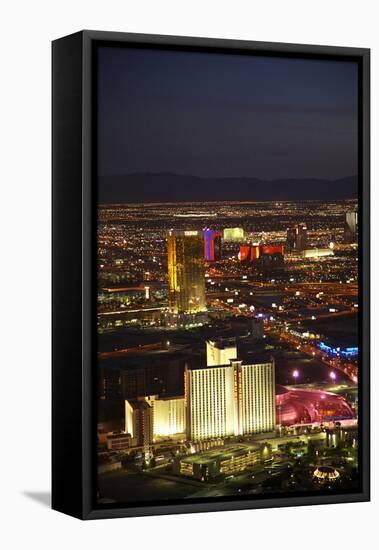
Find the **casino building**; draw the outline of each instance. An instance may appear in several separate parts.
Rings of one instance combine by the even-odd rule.
[[[207,356],[211,364],[205,367],[185,368],[185,391],[187,439],[194,441],[242,435],[252,433],[274,432],[276,424],[275,395],[275,369],[273,359],[256,359],[253,363],[244,365],[242,361],[231,358],[231,354],[237,356],[236,349],[224,348],[222,343],[212,342],[207,342]],[[225,365],[221,363],[228,361]],[[219,358],[220,363],[216,364]]]
[[[235,227],[233,228],[225,228],[223,231],[223,236],[225,241],[234,242],[239,242],[243,241],[244,237],[244,229],[242,228]]]
[[[218,231],[212,230],[207,228],[203,230],[204,236],[204,257],[207,262],[220,261],[222,257],[222,233]]]
[[[261,245],[257,244],[253,245],[247,245],[245,244],[240,246],[240,250],[238,256],[239,260],[243,263],[251,263],[256,264],[258,270],[264,273],[276,270],[282,268],[284,264],[284,245]]]

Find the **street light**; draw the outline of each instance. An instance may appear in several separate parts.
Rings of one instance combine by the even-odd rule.
[[[334,382],[336,379],[336,375],[334,371],[331,371],[329,375],[332,381]]]
[[[292,375],[294,379],[296,384],[297,379],[298,379],[300,374],[299,371],[300,370],[295,369],[292,374]]]

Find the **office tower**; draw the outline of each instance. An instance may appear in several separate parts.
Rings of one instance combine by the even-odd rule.
[[[307,245],[307,226],[304,224],[296,224],[291,227],[287,228],[287,236],[286,247],[288,252],[300,252],[306,249]]]
[[[223,232],[224,238],[225,241],[236,242],[240,242],[244,240],[244,232],[243,228],[225,228]]]
[[[107,366],[103,366],[99,365],[97,372],[98,372],[98,395],[100,399],[105,400],[116,400],[121,398],[122,391],[121,378],[121,374],[120,369]]]
[[[137,446],[143,446],[145,453],[147,453],[153,440],[153,412],[152,407],[144,397],[140,399],[126,400],[125,403],[125,433],[129,433]]]
[[[273,254],[265,253],[263,254],[261,253],[257,262],[257,266],[259,271],[263,274],[269,274],[282,269],[284,265],[284,257],[282,253],[271,253]]]
[[[303,224],[301,224],[296,227],[296,250],[301,251],[305,250],[307,247],[307,226]]]
[[[292,226],[287,228],[286,247],[287,252],[291,252],[295,250],[296,250],[296,226]]]
[[[170,231],[168,237],[168,273],[169,295],[169,305],[170,313],[177,314],[182,314],[202,312],[206,310],[205,287],[204,254],[204,240],[202,232],[198,231]]]
[[[235,359],[237,356],[237,349],[235,343],[232,344],[222,340],[214,341],[208,340],[206,343],[207,366],[229,365],[231,359]]]
[[[187,435],[188,439],[194,441],[235,436],[252,433],[272,432],[275,428],[275,369],[273,360],[261,359],[257,358],[245,365],[240,360],[231,358],[228,365],[216,365],[204,367],[185,367],[185,394]],[[217,356],[221,362],[225,360],[225,355],[221,354],[210,357],[212,361],[216,361]],[[216,348],[212,343],[207,343],[207,351]]]
[[[222,254],[222,234],[221,232],[209,229],[203,229],[204,237],[204,254],[205,260],[209,262],[221,260]]]
[[[160,354],[154,354],[153,356],[147,355],[141,356],[136,360],[136,364],[131,364],[126,368],[122,369],[121,377],[122,389],[122,394],[125,399],[136,399],[141,396],[166,394],[169,395],[183,395],[184,390],[183,381],[183,373],[184,367],[183,360],[174,355]]]
[[[234,362],[235,368],[237,394],[237,403],[239,434],[271,432],[275,430],[276,420],[275,393],[275,370],[273,358],[270,362],[266,360],[252,364],[244,365],[240,362]]]
[[[107,432],[121,430],[123,429],[123,405],[121,379],[121,374],[119,368],[106,367],[99,365],[98,370],[98,410],[97,421],[100,427]]]
[[[176,397],[163,397],[153,396],[148,398],[148,400],[152,407],[153,413],[153,439],[169,437],[184,433],[186,428],[185,423],[185,403],[184,396]]]
[[[251,338],[255,340],[259,340],[263,339],[264,333],[264,329],[263,320],[264,319],[256,317],[251,318],[250,331]]]
[[[354,211],[349,211],[351,212],[346,212],[345,216],[344,235],[344,239],[345,243],[353,243],[357,242],[358,236],[358,212]]]

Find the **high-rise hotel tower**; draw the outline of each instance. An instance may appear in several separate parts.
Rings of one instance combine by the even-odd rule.
[[[243,434],[269,432],[275,430],[276,418],[275,395],[275,370],[274,361],[272,358],[268,363],[267,360],[258,360],[252,364],[245,365],[239,361],[234,363],[236,382],[238,426],[239,426],[239,434]]]
[[[287,252],[301,252],[307,248],[307,226],[302,223],[300,224],[296,224],[288,228],[287,229],[287,235],[286,244]]]
[[[187,436],[189,440],[195,441],[254,433],[271,432],[275,430],[276,413],[275,406],[275,369],[273,360],[261,359],[254,360],[251,364],[244,365],[241,361],[231,358],[231,348],[222,347],[221,353],[217,353],[217,349],[221,344],[214,342],[207,342],[207,358],[212,357],[212,366],[185,369],[185,391]],[[216,365],[214,360],[217,356],[224,361],[225,357],[224,349],[227,349],[228,364]],[[215,353],[211,353],[210,347],[216,347]],[[236,348],[233,355],[237,355]]]
[[[344,235],[344,239],[345,243],[353,243],[357,242],[358,236],[358,211],[350,211],[346,212],[345,216]]]
[[[168,235],[168,273],[169,295],[169,310],[171,317],[177,315],[181,316],[182,321],[184,316],[200,313],[206,311],[205,285],[204,248],[204,239],[202,231],[175,231],[171,230]]]
[[[218,261],[221,260],[222,254],[222,232],[218,231],[207,228],[203,229],[204,239],[204,252],[205,260],[208,262]]]
[[[236,434],[235,418],[234,379],[233,367],[228,366],[216,366],[209,368],[185,369],[185,391],[186,413],[187,439],[193,441],[227,437]]]

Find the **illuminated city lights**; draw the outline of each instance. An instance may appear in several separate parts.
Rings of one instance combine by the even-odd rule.
[[[160,471],[165,475],[193,478],[206,486],[208,482],[217,483],[221,494],[227,491],[228,478],[247,473],[254,491],[261,490],[261,474],[250,473],[268,463],[287,470],[291,481],[300,475],[288,458],[304,461],[303,483],[311,490],[342,482],[345,474],[323,471],[321,462],[325,448],[348,448],[350,469],[357,461],[357,396],[359,351],[354,329],[341,339],[339,325],[348,326],[356,320],[358,305],[356,250],[345,244],[344,215],[351,207],[342,203],[303,205],[283,201],[256,205],[241,204],[233,206],[233,214],[241,220],[241,228],[228,228],[230,205],[214,202],[210,205],[179,205],[109,206],[100,208],[98,251],[99,259],[98,326],[100,340],[104,334],[114,345],[98,353],[101,371],[99,409],[99,461],[113,452],[132,464],[133,472],[148,468],[152,476]],[[121,470],[128,480],[129,471],[110,454],[109,461],[99,467],[100,477]],[[288,250],[288,241],[294,234],[285,230],[287,220],[295,210],[300,221],[295,226],[293,247]],[[217,218],[217,230],[209,229]],[[343,436],[337,431],[343,425]]]

